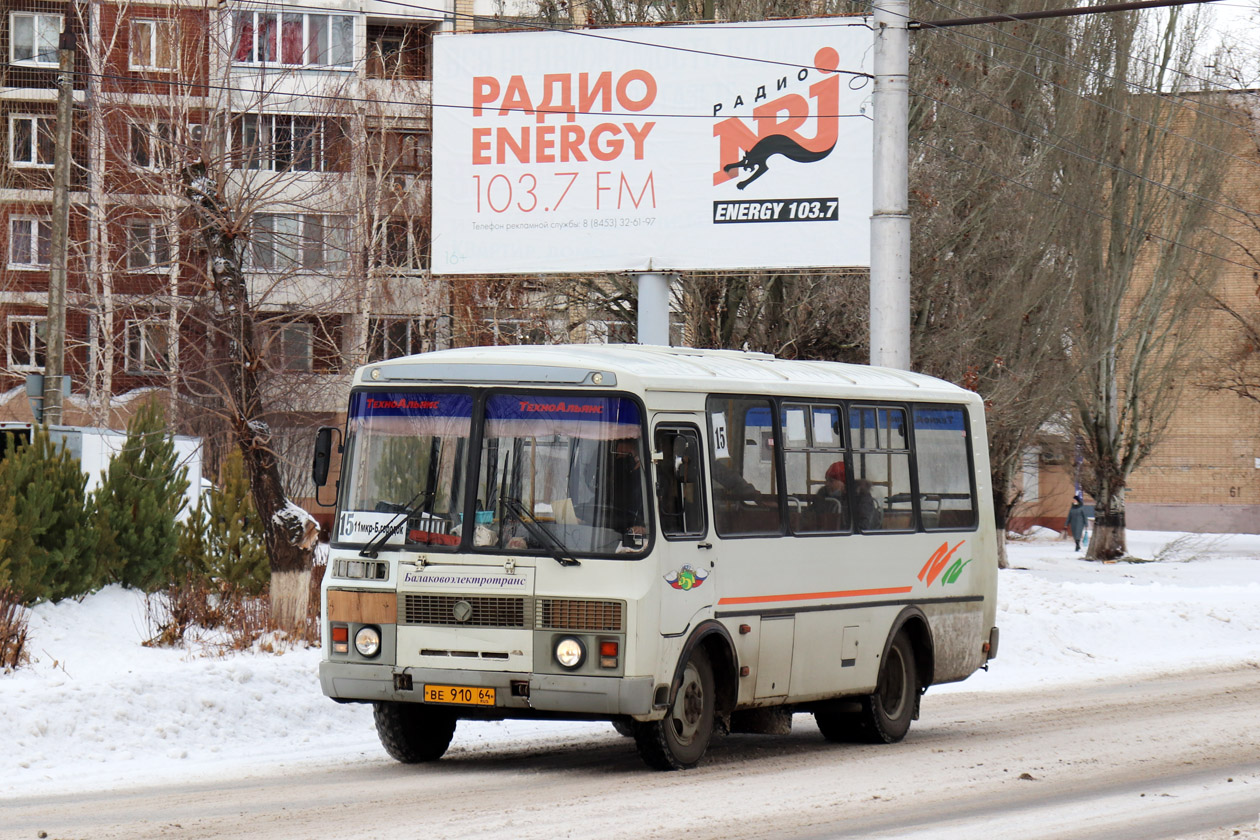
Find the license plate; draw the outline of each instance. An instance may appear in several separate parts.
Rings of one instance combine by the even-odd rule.
[[[493,706],[495,702],[495,688],[453,686],[445,685],[425,685],[423,689],[423,698],[425,702],[466,705]]]

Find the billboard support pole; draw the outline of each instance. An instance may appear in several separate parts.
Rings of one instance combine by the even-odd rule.
[[[909,0],[874,0],[874,131],[873,210],[871,220],[870,328],[870,364],[902,369],[910,368],[910,222],[908,196],[908,138]]]
[[[637,284],[637,340],[638,344],[669,346],[669,310],[670,288],[673,275],[660,272],[643,272],[634,274]]]

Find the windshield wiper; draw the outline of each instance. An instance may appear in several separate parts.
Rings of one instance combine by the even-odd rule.
[[[535,538],[550,545],[551,549],[550,556],[563,566],[577,566],[581,564],[562,541],[543,526],[520,500],[509,496],[501,496],[501,502],[525,527]]]
[[[359,552],[359,556],[376,559],[378,555],[378,549],[413,515],[419,512],[416,506],[417,499],[433,495],[432,491],[422,489],[404,505],[398,506],[391,503],[378,503],[378,507],[382,504],[386,504],[396,509],[395,517],[388,522],[386,528],[371,539]]]

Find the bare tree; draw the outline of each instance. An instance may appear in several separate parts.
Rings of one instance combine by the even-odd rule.
[[[1087,554],[1090,559],[1112,559],[1125,554],[1125,490],[1128,479],[1160,439],[1198,360],[1199,333],[1217,265],[1204,232],[1218,207],[1224,165],[1218,152],[1221,122],[1202,110],[1187,109],[1179,99],[1197,28],[1174,9],[1162,30],[1147,35],[1129,15],[1109,16],[1074,42],[1071,54],[1080,65],[1096,68],[1087,89],[1098,108],[1079,111],[1073,130],[1090,154],[1064,163],[1064,183],[1097,186],[1076,193],[1078,207],[1094,201],[1102,208],[1099,223],[1079,225],[1074,236],[1063,240],[1077,285],[1070,351],[1081,373],[1073,379],[1073,402],[1084,441],[1088,471],[1084,487],[1096,499],[1096,529]],[[1103,169],[1095,160],[1114,164]]]

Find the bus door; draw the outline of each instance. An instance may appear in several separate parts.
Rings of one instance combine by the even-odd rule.
[[[670,422],[655,426],[653,443],[655,451],[662,454],[656,468],[655,490],[660,521],[660,539],[654,543],[658,569],[663,581],[660,609],[660,631],[665,636],[684,632],[699,610],[713,603],[713,587],[706,582],[712,570],[712,555],[706,511],[701,434],[697,424]]]

